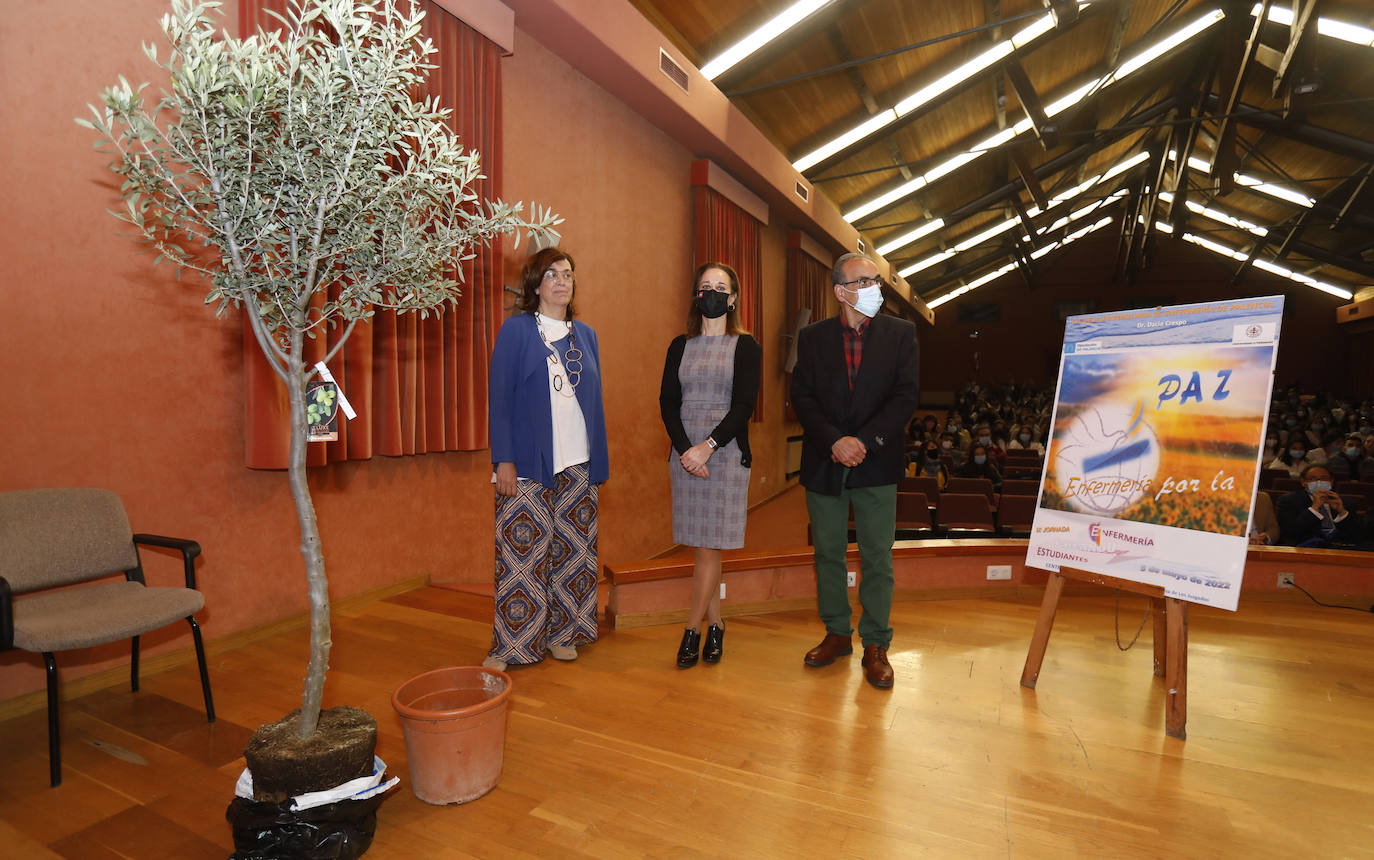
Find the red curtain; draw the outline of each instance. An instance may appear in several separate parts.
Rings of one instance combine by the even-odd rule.
[[[743,209],[710,187],[702,185],[693,187],[694,213],[694,250],[693,269],[709,260],[723,262],[734,268],[740,280],[741,308],[741,323],[761,345],[766,343],[763,331],[760,223]],[[761,389],[752,421],[761,421],[763,417],[764,397]]]
[[[833,314],[837,309],[830,283],[830,269],[799,247],[789,247],[787,263],[788,291],[788,326],[795,325],[798,310],[806,308],[811,311],[809,322],[815,322]]]
[[[382,455],[405,455],[451,450],[475,450],[487,447],[487,379],[489,355],[501,322],[502,252],[499,243],[474,248],[475,259],[463,263],[462,294],[455,307],[446,307],[422,321],[418,315],[379,311],[371,323],[359,323],[329,368],[358,415],[353,421],[340,420],[338,441],[309,446],[309,465]],[[436,96],[452,112],[448,122],[467,147],[481,152],[484,178],[474,188],[483,200],[500,197],[501,157],[501,117],[500,48],[433,2],[427,0],[424,33],[438,49],[428,81],[416,97]],[[285,468],[290,445],[286,390],[265,361],[245,319],[245,463],[252,468]],[[278,23],[264,12],[269,9],[286,14],[287,0],[240,0],[240,32],[246,34]],[[321,338],[310,345],[314,360],[323,357],[331,341]],[[332,340],[341,329],[328,333]]]

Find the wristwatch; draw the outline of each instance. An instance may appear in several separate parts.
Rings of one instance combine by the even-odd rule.
[[[708,436],[705,442],[710,449],[715,450],[718,446],[717,442],[713,438]]]

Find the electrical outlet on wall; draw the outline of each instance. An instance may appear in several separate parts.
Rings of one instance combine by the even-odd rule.
[[[847,571],[847,587],[856,587],[857,575],[855,571]]]
[[[1290,588],[1294,587],[1294,573],[1282,572],[1277,575],[1277,586],[1281,588]]]
[[[722,581],[719,586],[720,592],[720,599],[724,600],[726,597],[726,584]]]

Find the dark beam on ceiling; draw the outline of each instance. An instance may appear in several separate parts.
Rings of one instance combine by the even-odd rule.
[[[1010,153],[1010,157],[1026,189],[1037,206],[1043,210],[1049,207],[1049,197],[1045,192],[1034,170],[1019,151],[1012,149]]]
[[[993,64],[986,69],[965,79],[933,100],[911,111],[884,128],[878,135],[885,137],[895,134],[941,105],[1003,69],[1003,64]],[[856,150],[872,146],[876,141],[871,136],[853,143],[804,171],[810,181],[820,181],[819,173],[851,156]],[[839,124],[833,122],[824,132],[814,135],[803,144],[795,147],[795,153],[806,152],[822,141],[830,139],[836,134]],[[1022,52],[1029,52],[1044,46],[1051,35],[1045,34],[1020,47]],[[1107,4],[1099,3],[1088,7],[1085,13],[1077,17],[1079,22],[1090,18],[1098,7]],[[929,72],[934,80],[934,73],[928,69],[922,69],[923,74]],[[1054,35],[1062,31],[1055,30]],[[736,95],[729,93],[732,98]]]
[[[1290,29],[1288,44],[1277,68],[1271,94],[1276,98],[1282,93],[1287,93],[1291,96],[1295,90],[1315,85],[1313,70],[1313,47],[1317,40],[1318,0],[1305,0]],[[1308,89],[1299,95],[1309,95],[1313,91]]]
[[[1303,143],[1312,147],[1348,157],[1364,163],[1374,162],[1374,140],[1355,137],[1305,122],[1288,122],[1272,111],[1241,103],[1236,106],[1235,119],[1242,123],[1271,133],[1277,136]],[[1208,111],[1216,111],[1220,105],[1220,99],[1215,95],[1208,95]]]
[[[1281,230],[1281,226],[1277,225],[1269,228],[1264,236],[1259,238],[1253,243],[1245,261],[1243,261],[1231,278],[1232,284],[1238,284],[1265,248],[1275,240]]]
[[[1219,68],[1219,57],[1214,53],[1201,59],[1193,74],[1181,84],[1179,98],[1185,118],[1191,117],[1193,121],[1182,127],[1174,127],[1167,146],[1175,150],[1176,156],[1172,171],[1162,177],[1162,188],[1174,195],[1169,214],[1174,233],[1178,235],[1188,222],[1190,214],[1186,204],[1190,188],[1188,177],[1188,162],[1203,131],[1204,107]]]
[[[1340,231],[1345,227],[1352,208],[1366,187],[1374,168],[1374,164],[1367,164],[1360,175],[1358,182],[1347,200],[1341,207],[1338,213],[1329,226],[1332,231]]]
[[[1209,172],[1217,195],[1224,196],[1234,190],[1234,174],[1238,167],[1235,145],[1236,124],[1231,115],[1240,102],[1246,77],[1252,65],[1272,0],[1261,0],[1261,7],[1242,50],[1236,51],[1237,40],[1242,33],[1249,11],[1249,4],[1232,4],[1227,10],[1227,20],[1222,29],[1222,85],[1231,80],[1229,95],[1221,112],[1222,116]]]
[[[1032,245],[1036,247],[1040,246],[1039,234],[1031,218],[1020,201],[1019,197],[1012,199],[1011,203],[1015,212],[1026,231]]]
[[[1063,30],[1072,26],[1078,20],[1079,10],[1076,0],[1042,0],[1043,5],[1052,11],[1057,28]]]
[[[1122,118],[1120,125],[1100,131],[1090,140],[1060,154],[1034,169],[1035,175],[1042,180],[1070,167],[1076,167],[1080,160],[1140,130],[1137,126],[1147,123],[1163,115],[1176,104],[1173,98],[1167,98],[1157,104]],[[1024,190],[1024,183],[1016,179],[944,215],[947,224],[953,224],[995,205],[1001,204],[1004,200]]]
[[[1032,130],[1044,149],[1048,150],[1057,144],[1057,128],[1046,115],[1042,101],[1030,81],[1024,69],[1013,55],[1002,62],[1002,66],[1007,78],[1032,124]]]

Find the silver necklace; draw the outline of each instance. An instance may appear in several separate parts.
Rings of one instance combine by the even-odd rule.
[[[582,370],[582,352],[576,347],[575,334],[572,322],[567,320],[563,321],[567,327],[569,344],[565,359],[560,360],[557,349],[549,341],[542,322],[537,315],[536,324],[542,341],[548,352],[547,359],[553,373],[552,382],[555,391],[566,397],[574,397],[576,389],[579,383]],[[564,371],[567,375],[568,392],[564,393]]]

